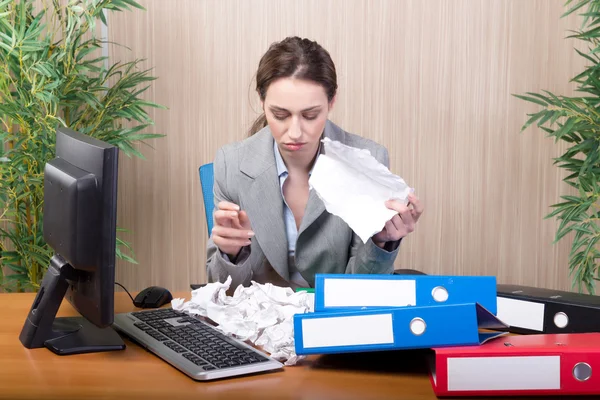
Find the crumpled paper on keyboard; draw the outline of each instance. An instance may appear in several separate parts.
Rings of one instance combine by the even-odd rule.
[[[208,284],[191,292],[192,296],[190,302],[180,298],[176,298],[171,301],[172,308],[177,311],[185,312],[191,315],[200,315],[208,318],[218,324],[216,328],[226,334],[234,337],[243,341],[247,341],[269,353],[271,357],[288,365],[294,365],[304,357],[295,354],[293,327],[293,314],[311,312],[314,308],[314,295],[305,291],[295,292],[290,287],[280,287],[270,284],[260,284],[252,281],[250,287],[238,286],[234,292],[233,296],[228,296],[226,292],[229,288],[232,280],[230,276],[224,283],[217,282]]]
[[[325,137],[322,141],[324,148],[324,153],[319,155],[309,179],[309,184],[316,192],[324,204],[328,212],[343,219],[365,244],[369,238],[383,230],[386,222],[393,218],[397,212],[386,207],[385,201],[395,199],[406,205],[409,193],[415,190],[410,188],[402,178],[392,173],[386,166],[382,164],[366,149],[355,148]]]

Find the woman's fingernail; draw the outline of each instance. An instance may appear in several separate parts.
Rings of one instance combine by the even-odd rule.
[[[235,212],[231,212],[230,215],[232,217],[237,217],[238,213],[234,211]]]
[[[234,204],[234,209],[238,211],[240,210],[240,207],[238,205]]]
[[[249,237],[252,237],[256,234],[252,231],[249,231],[248,234]]]

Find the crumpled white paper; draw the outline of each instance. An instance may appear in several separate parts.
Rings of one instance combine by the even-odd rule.
[[[366,149],[354,148],[325,137],[322,141],[325,152],[318,157],[309,180],[309,184],[316,192],[325,205],[327,211],[343,219],[348,225],[361,239],[365,243],[375,234],[380,232],[386,224],[396,213],[385,206],[385,201],[394,199],[407,204],[408,194],[413,191],[402,178],[390,172],[388,168],[382,164]]]
[[[199,315],[207,317],[218,324],[216,328],[226,334],[244,341],[248,341],[267,352],[274,358],[282,362],[286,365],[294,365],[305,356],[295,355],[293,327],[293,314],[311,312],[314,308],[314,294],[303,291],[295,292],[290,287],[280,287],[270,284],[260,284],[252,281],[250,287],[238,286],[234,292],[233,296],[228,296],[226,292],[229,288],[232,280],[230,276],[224,283],[217,282],[208,284],[191,292],[192,296],[191,300],[186,302],[183,298],[176,298],[171,301],[172,308],[177,311],[185,312],[191,315]]]

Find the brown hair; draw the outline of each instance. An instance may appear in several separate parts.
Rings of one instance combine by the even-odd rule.
[[[269,85],[277,79],[289,77],[313,81],[323,86],[330,102],[334,99],[337,89],[337,78],[335,66],[328,52],[321,46],[317,42],[297,37],[288,37],[281,41],[272,44],[260,60],[256,76],[256,90],[260,98],[264,102]],[[249,137],[268,125],[264,112],[253,124],[249,131]]]

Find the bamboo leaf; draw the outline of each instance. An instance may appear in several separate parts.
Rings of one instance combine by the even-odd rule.
[[[102,22],[105,26],[108,26],[106,18],[104,13],[101,11],[98,15]]]
[[[9,280],[18,281],[24,283],[26,283],[28,280],[28,274],[26,273],[19,273],[15,274],[11,274],[7,276],[5,276],[5,279]]]
[[[582,52],[577,49],[574,50],[578,53],[578,54],[592,63],[595,64],[598,62],[597,59],[594,58]]]
[[[531,117],[529,118],[521,129],[521,131],[524,131],[525,130],[532,124],[541,117],[544,113],[544,111],[542,111],[535,114],[531,115]]]
[[[127,139],[131,141],[141,141],[145,140],[154,139],[165,137],[165,135],[161,134],[137,134],[133,135],[127,135]]]
[[[587,2],[580,2],[575,6],[565,12],[561,15],[561,18],[565,17],[571,14],[580,9],[586,5],[587,5]],[[569,1],[565,4],[569,4],[571,2]]]
[[[512,95],[520,99],[530,102],[546,107],[548,104],[547,102],[537,99],[533,97],[521,95],[519,95],[514,94]]]
[[[123,2],[128,4],[134,7],[142,10],[146,10],[145,8],[138,3],[133,0],[122,0]]]

